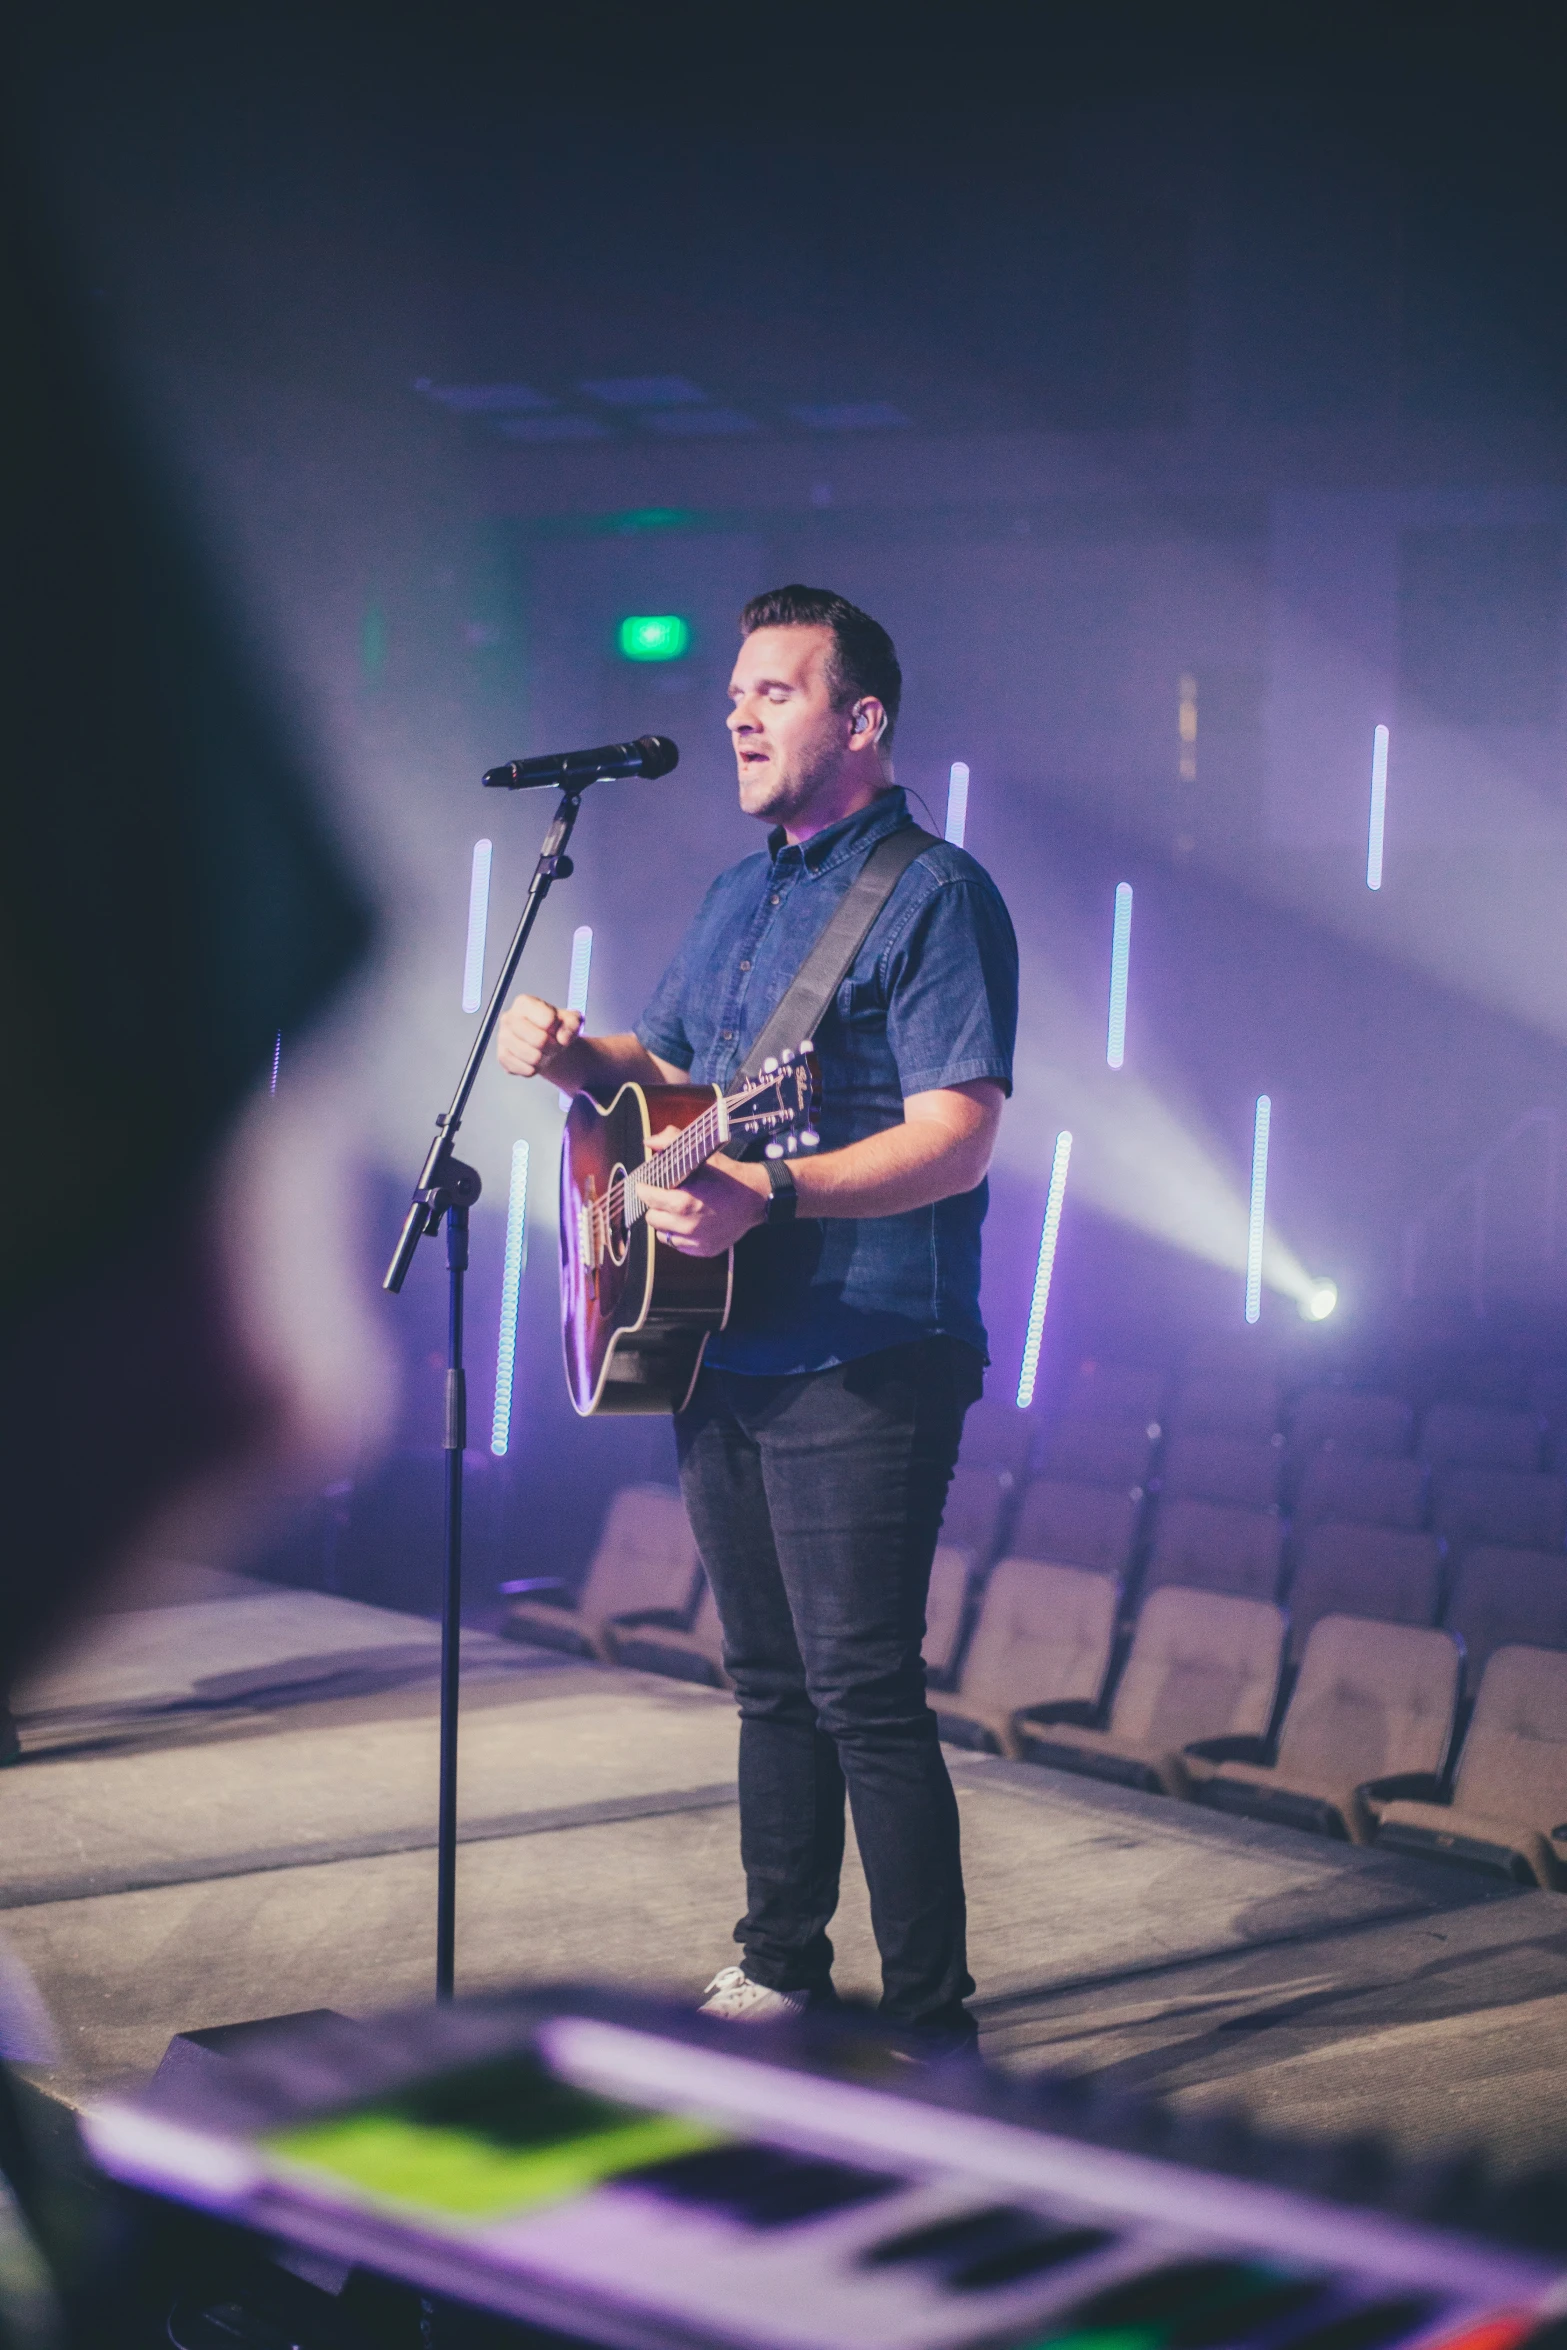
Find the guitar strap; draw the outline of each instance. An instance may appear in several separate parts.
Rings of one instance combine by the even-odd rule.
[[[913,824],[888,833],[873,847],[810,950],[795,977],[746,1056],[745,1075],[757,1075],[764,1061],[811,1038],[858,956],[861,947],[903,873],[923,851],[936,843],[936,836]]]

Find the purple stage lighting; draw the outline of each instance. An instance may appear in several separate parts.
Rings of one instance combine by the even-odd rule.
[[[1368,839],[1367,887],[1378,892],[1382,885],[1385,812],[1389,729],[1384,723],[1374,728]]]
[[[473,850],[462,996],[462,1010],[469,1015],[478,1012],[482,1003],[492,856],[492,843],[487,839],[479,839]]]
[[[582,925],[574,930],[567,991],[566,1007],[581,1012],[585,1028],[589,996],[593,942],[592,926]],[[561,1089],[557,1095],[563,1113],[569,1110],[573,1096]]]
[[[1245,1299],[1245,1318],[1248,1324],[1255,1324],[1260,1316],[1268,1154],[1271,1119],[1271,1101],[1269,1095],[1258,1096],[1255,1109]]]
[[[1019,1410],[1028,1410],[1033,1400],[1072,1141],[1071,1131],[1062,1130],[1056,1137],[1016,1400]]]
[[[1119,1070],[1124,1062],[1130,939],[1133,898],[1132,885],[1123,881],[1116,887],[1114,908],[1107,1044],[1107,1063],[1112,1070]]]
[[[970,772],[966,763],[954,762],[950,769],[945,831],[945,840],[961,847],[964,845],[969,790]]]
[[[509,1443],[516,1337],[521,1276],[526,1263],[527,1243],[526,1202],[530,1145],[521,1139],[513,1145],[509,1193],[491,1443],[491,1453],[498,1458],[506,1455]]]

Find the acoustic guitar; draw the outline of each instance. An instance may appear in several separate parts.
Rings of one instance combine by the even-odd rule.
[[[764,1064],[762,1073],[726,1094],[718,1085],[649,1087],[627,1082],[607,1105],[580,1093],[568,1113],[562,1147],[560,1225],[563,1336],[568,1390],[577,1413],[671,1413],[691,1396],[709,1335],[726,1324],[732,1299],[733,1252],[701,1259],[656,1244],[645,1215],[637,1178],[662,1188],[677,1187],[718,1150],[765,1135],[771,1157],[814,1147],[819,1070],[809,1044]],[[651,1137],[673,1127],[680,1131],[656,1152]]]

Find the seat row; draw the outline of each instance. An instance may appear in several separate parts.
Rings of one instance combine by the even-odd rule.
[[[1494,1650],[1484,1668],[1467,1733],[1452,1767],[1463,1694],[1465,1650],[1451,1631],[1324,1613],[1308,1631],[1287,1705],[1290,1620],[1277,1604],[1166,1585],[1144,1601],[1119,1673],[1114,1672],[1119,1594],[1113,1578],[1012,1558],[992,1574],[956,1688],[931,1692],[944,1736],[1064,1770],[1358,1843],[1376,1842],[1477,1864],[1521,1880],[1567,1889],[1567,1653],[1513,1643]]]
[[[1163,1583],[1145,1596],[1128,1641],[1122,1619],[1124,1584],[1117,1574],[1013,1555],[979,1585],[968,1554],[949,1544],[937,1550],[925,1648],[943,1734],[1012,1756],[1337,1836],[1454,1856],[1543,1884],[1567,1888],[1567,1592],[1553,1589],[1560,1648],[1503,1637],[1494,1566],[1454,1589],[1446,1625],[1378,1619],[1361,1584],[1335,1609],[1333,1537],[1357,1530],[1325,1528],[1295,1577],[1293,1618],[1274,1600]],[[580,1594],[546,1578],[511,1586],[507,1632],[540,1646],[716,1684],[724,1678],[717,1618],[678,1491],[639,1485],[616,1494]],[[1453,1769],[1467,1666],[1474,1711]],[[1528,1622],[1529,1591],[1524,1591],[1514,1620]]]
[[[1417,1458],[1361,1454],[1324,1445],[1302,1461],[1292,1479],[1283,1442],[1207,1435],[1171,1435],[1160,1449],[1144,1430],[1111,1423],[1062,1421],[1049,1428],[1037,1450],[1038,1475],[1048,1481],[1119,1490],[1152,1487],[1169,1499],[1195,1499],[1259,1511],[1286,1509],[1296,1526],[1331,1519],[1414,1528],[1430,1525],[1447,1540],[1485,1539],[1536,1547],[1561,1545],[1567,1536],[1567,1477],[1536,1470],[1455,1462],[1432,1467]]]
[[[1175,1587],[1288,1607],[1291,1663],[1297,1662],[1312,1627],[1325,1615],[1340,1613],[1426,1627],[1443,1626],[1462,1642],[1473,1682],[1495,1649],[1516,1642],[1567,1649],[1567,1556],[1484,1547],[1468,1552],[1450,1578],[1439,1544],[1428,1534],[1330,1525],[1309,1531],[1291,1566],[1281,1563],[1278,1548],[1225,1558],[1200,1525],[1190,1529],[1184,1516],[1176,1535],[1193,1535],[1157,1546],[1139,1587],[1144,1607],[1162,1589]],[[972,1641],[974,1628],[1000,1567],[987,1580],[974,1573],[968,1554],[945,1544],[937,1553],[932,1579],[926,1654],[931,1670],[949,1680]],[[1067,1566],[1072,1559],[1019,1542],[1010,1564]],[[1126,1613],[1126,1578],[1111,1564],[1086,1570],[1114,1583],[1121,1612]],[[1238,1569],[1227,1582],[1221,1571],[1227,1564]]]
[[[1500,1624],[1510,1626],[1520,1608],[1559,1622],[1558,1593],[1567,1589],[1567,1553],[1559,1541],[1519,1539],[1536,1528],[1503,1518],[1498,1539],[1495,1520],[1480,1513],[1448,1522],[1451,1531],[1360,1523],[1348,1518],[1298,1519],[1289,1527],[1278,1512],[1248,1510],[1214,1502],[1063,1483],[1039,1477],[1015,1498],[1004,1548],[1010,1553],[1115,1575],[1149,1593],[1171,1583],[1257,1599],[1288,1602],[1299,1617],[1319,1584],[1353,1598],[1357,1611],[1432,1624],[1462,1588],[1466,1595],[1466,1637],[1482,1638],[1478,1594],[1497,1586]],[[983,1568],[988,1560],[983,1511],[949,1511],[944,1533]],[[1551,1645],[1559,1634],[1554,1629],[1525,1635]],[[1310,1620],[1339,1601],[1310,1606]],[[1486,1653],[1503,1634],[1483,1637]]]
[[[1567,1553],[1481,1545],[1465,1551],[1452,1571],[1434,1534],[1329,1523],[1308,1528],[1287,1546],[1279,1518],[1195,1502],[1160,1502],[1141,1580],[1131,1576],[1143,1504],[1138,1496],[1036,1480],[1020,1497],[1009,1545],[1012,1560],[1090,1575],[1113,1592],[1118,1616],[1135,1581],[1143,1603],[1168,1586],[1289,1607],[1293,1663],[1316,1621],[1334,1612],[1449,1630],[1463,1642],[1473,1681],[1494,1649],[1514,1643],[1567,1648]],[[504,1630],[534,1644],[716,1684],[723,1679],[720,1629],[680,1497],[673,1488],[645,1485],[625,1489],[614,1497],[585,1581],[575,1598],[553,1578],[511,1584]],[[949,1682],[972,1646],[981,1609],[995,1609],[1008,1578],[991,1594],[984,1541],[948,1540],[938,1550],[932,1576],[926,1654],[932,1672]]]
[[[1060,1400],[1056,1430],[1118,1427],[1266,1443],[1275,1440],[1288,1459],[1302,1463],[1324,1446],[1369,1457],[1414,1456],[1432,1468],[1452,1463],[1519,1469],[1567,1466],[1567,1374],[1552,1374],[1537,1403],[1521,1410],[1461,1402],[1434,1402],[1421,1412],[1399,1395],[1332,1386],[1311,1387],[1289,1399],[1280,1381],[1255,1372],[1193,1371],[1173,1381],[1163,1372],[1089,1362],[1082,1365]]]

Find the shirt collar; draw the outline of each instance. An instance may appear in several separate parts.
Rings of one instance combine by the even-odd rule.
[[[910,820],[905,792],[895,784],[878,793],[865,807],[815,834],[805,844],[789,844],[783,826],[774,827],[768,834],[768,849],[775,864],[792,853],[799,856],[805,873],[815,875],[860,848],[867,847]]]

